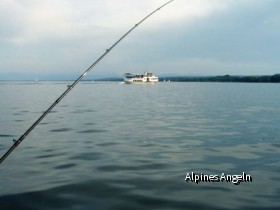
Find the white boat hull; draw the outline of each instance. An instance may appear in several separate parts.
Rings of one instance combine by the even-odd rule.
[[[159,81],[157,77],[151,73],[149,73],[145,72],[147,73],[137,75],[127,74],[126,74],[124,78],[124,82],[127,84],[155,84]]]

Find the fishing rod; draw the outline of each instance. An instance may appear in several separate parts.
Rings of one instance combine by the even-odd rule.
[[[17,146],[26,138],[29,134],[46,116],[72,89],[88,74],[103,58],[117,45],[129,34],[137,27],[151,16],[162,8],[174,1],[175,0],[171,0],[169,1],[158,8],[142,19],[141,21],[137,23],[127,32],[109,48],[88,68],[85,72],[81,75],[70,85],[68,85],[66,90],[62,93],[60,97],[56,99],[54,103],[33,123],[18,140],[14,140],[14,143],[1,158],[0,160],[0,164],[4,161]]]

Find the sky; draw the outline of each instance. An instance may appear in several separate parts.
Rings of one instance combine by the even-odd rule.
[[[92,78],[121,76],[125,73],[141,73],[147,71],[151,71],[158,75],[269,75],[280,73],[280,0],[176,0],[159,11],[138,27],[103,59],[87,77]],[[100,56],[127,31],[148,14],[166,2],[166,0],[49,0],[0,0],[0,80],[67,79],[74,79],[82,73]]]

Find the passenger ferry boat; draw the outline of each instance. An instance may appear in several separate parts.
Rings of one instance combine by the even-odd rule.
[[[156,76],[152,73],[146,72],[143,74],[139,74],[135,75],[128,73],[127,72],[124,76],[124,82],[127,84],[140,84],[153,83],[157,83],[159,81],[157,76]]]

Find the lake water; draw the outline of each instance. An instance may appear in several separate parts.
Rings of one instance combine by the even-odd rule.
[[[116,83],[98,83],[84,82],[76,87],[42,122],[0,166],[0,210],[20,209],[24,210],[41,209],[159,209],[280,209],[280,184],[280,88],[279,84],[205,83],[160,83],[156,85],[127,85]],[[54,101],[67,88],[67,83],[15,83],[1,82],[0,87],[0,156],[12,145],[12,140],[20,137],[26,130]],[[193,172],[196,174],[217,175],[223,174],[236,175],[244,172],[252,177],[252,182],[242,182],[238,185],[228,182],[204,182],[196,183],[185,180],[186,175]]]

